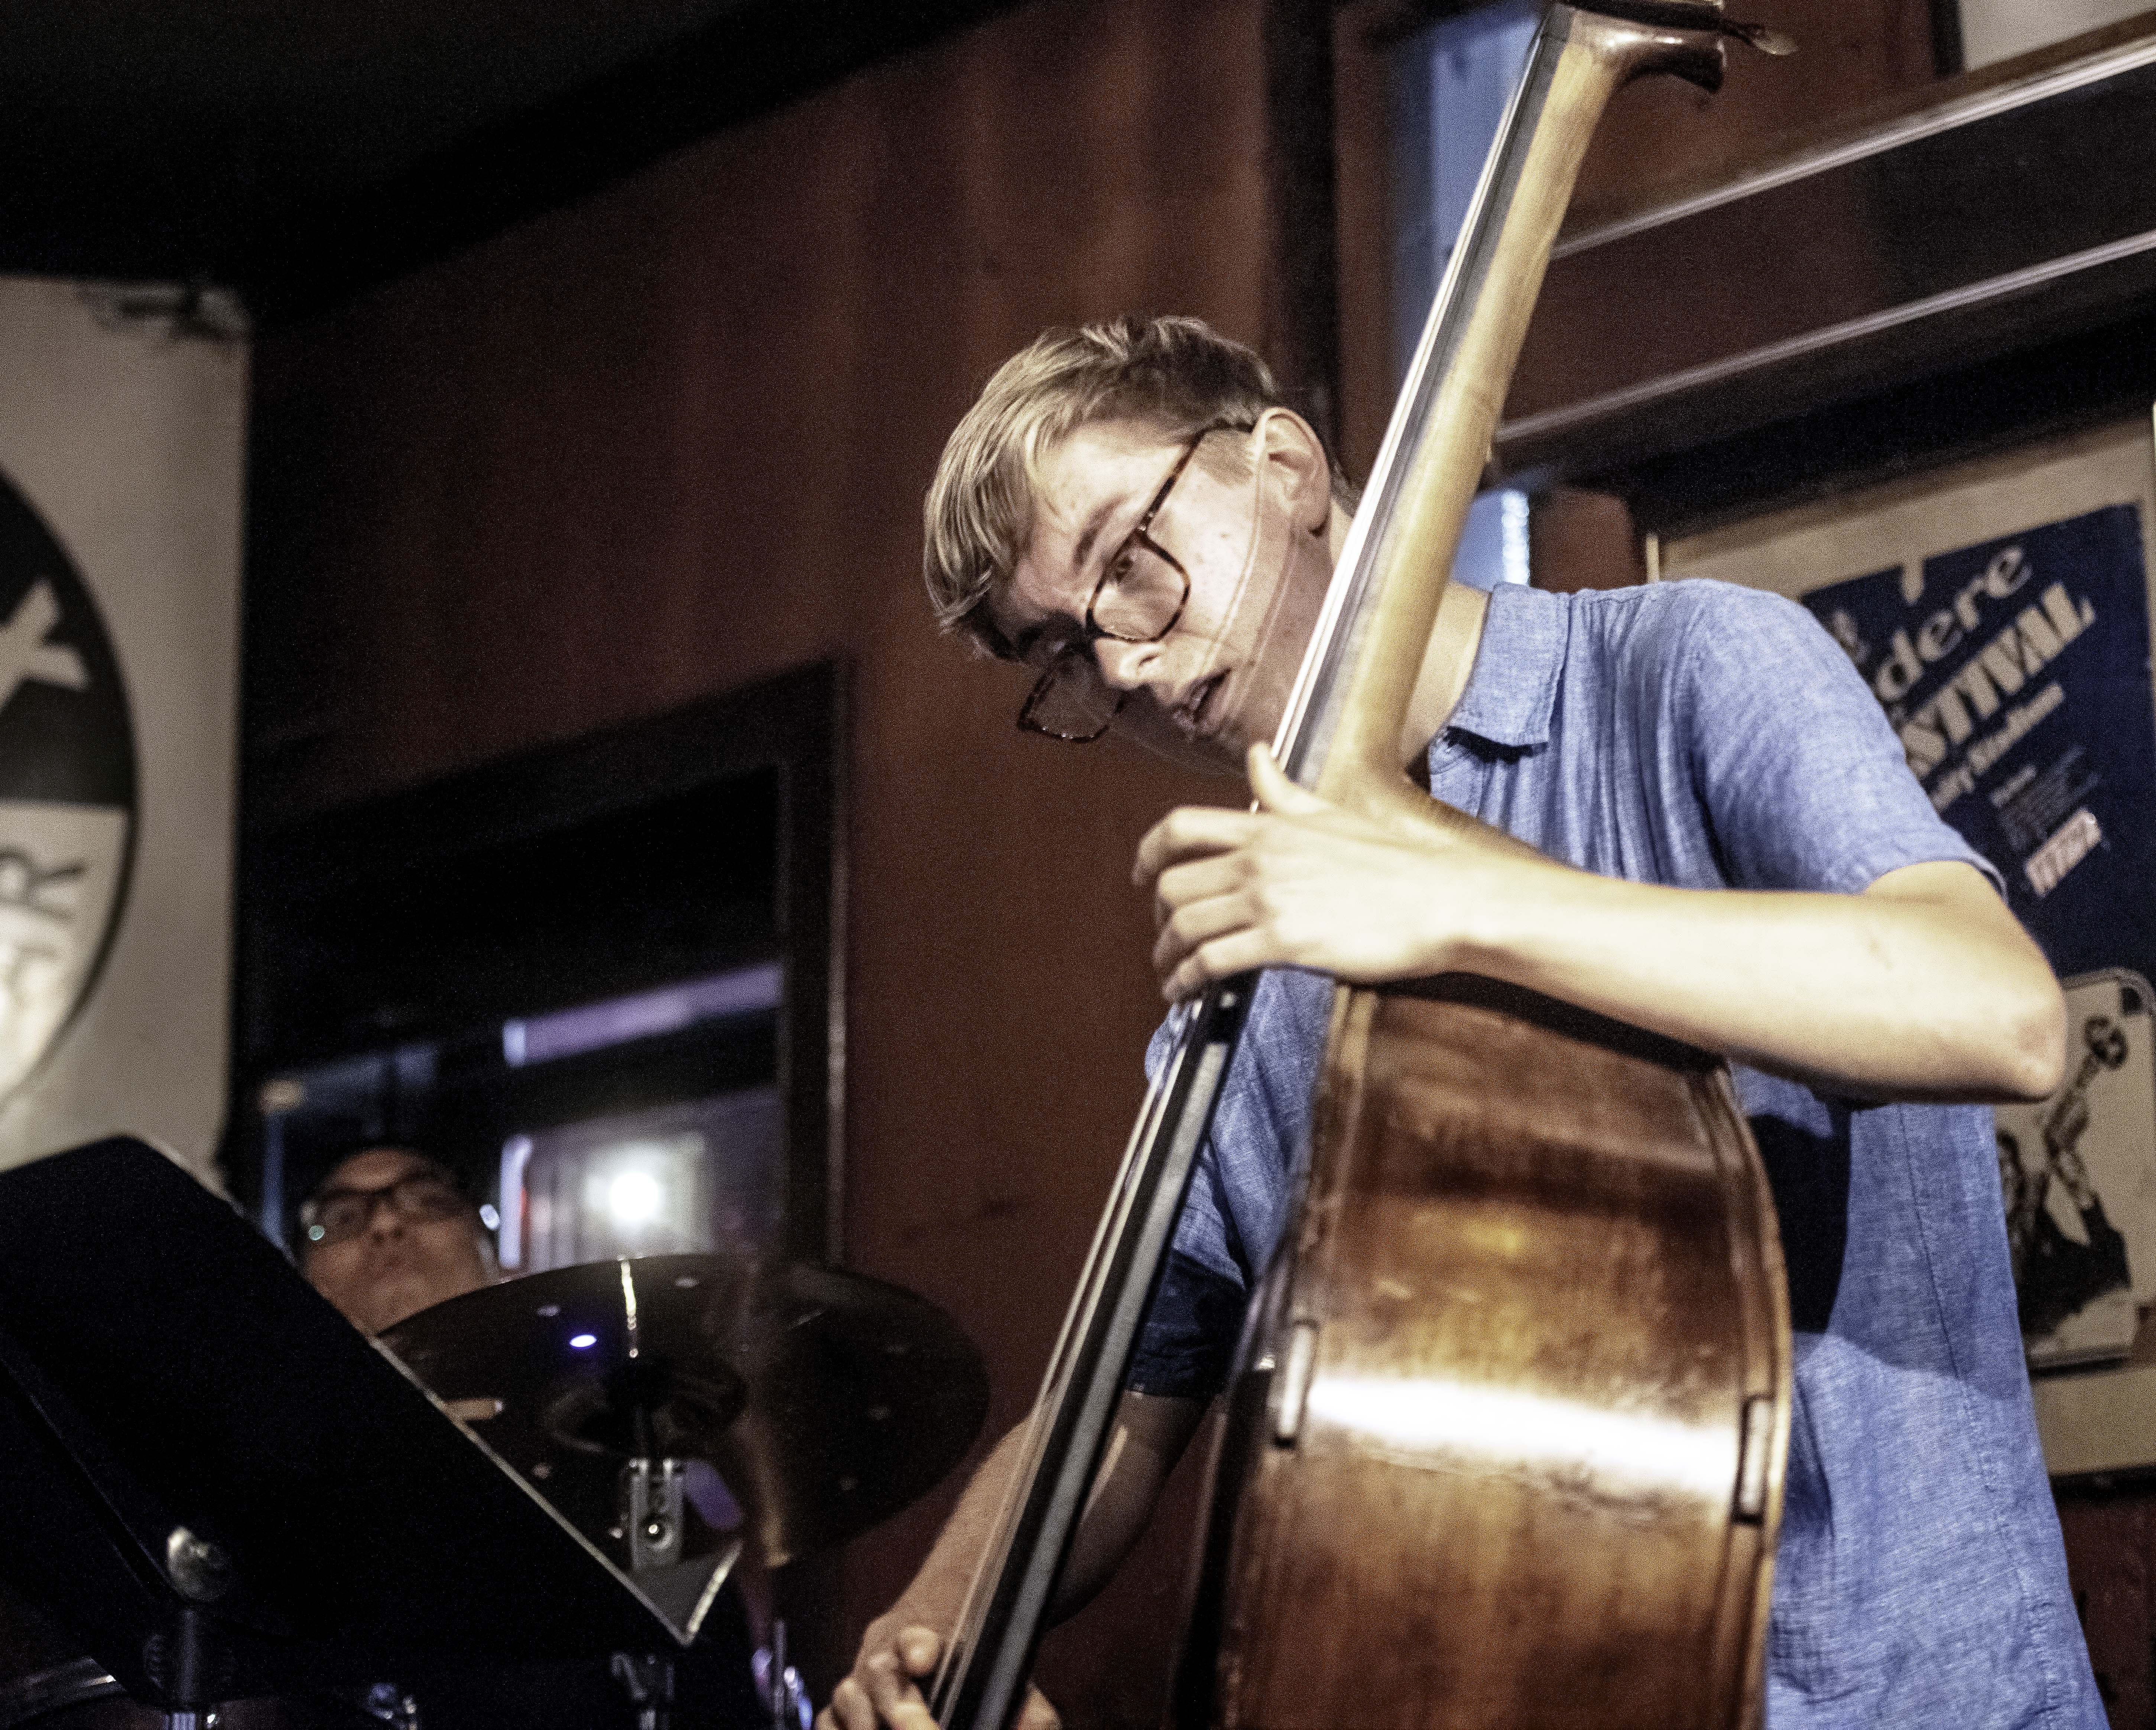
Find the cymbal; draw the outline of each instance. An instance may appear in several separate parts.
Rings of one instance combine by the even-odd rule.
[[[960,1460],[978,1434],[987,1408],[988,1383],[978,1352],[943,1312],[906,1290],[861,1275],[813,1264],[752,1262],[711,1255],[670,1255],[586,1264],[527,1275],[438,1304],[383,1333],[382,1343],[588,1537],[621,1560],[618,1488],[621,1465],[634,1453],[709,1462],[746,1516],[742,1533],[765,1564],[773,1568],[849,1539],[928,1491]]]

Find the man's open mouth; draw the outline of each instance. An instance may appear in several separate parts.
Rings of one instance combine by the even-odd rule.
[[[1173,718],[1187,734],[1194,737],[1201,737],[1208,731],[1209,714],[1214,707],[1214,698],[1229,677],[1228,670],[1222,670],[1198,682],[1172,712]]]

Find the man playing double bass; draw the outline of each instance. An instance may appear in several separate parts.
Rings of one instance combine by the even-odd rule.
[[[1482,821],[1445,838],[1399,832],[1327,804],[1285,779],[1267,751],[1349,523],[1342,487],[1315,432],[1286,407],[1260,359],[1191,319],[1127,320],[1045,336],[998,371],[952,436],[927,501],[927,581],[942,623],[1035,674],[1019,725],[1075,742],[1115,732],[1184,763],[1246,774],[1259,809],[1178,809],[1143,838],[1133,873],[1158,911],[1155,965],[1171,1001],[1252,969],[1265,972],[1198,1170],[1057,1608],[1082,1604],[1127,1551],[1209,1398],[1222,1388],[1244,1307],[1276,1244],[1325,1037],[1332,979],[1371,985],[1460,971],[1489,976],[1727,1056],[1774,1191],[1789,1267],[1796,1390],[1767,1663],[1771,1730],[1859,1726],[2103,1726],[2075,1613],[2026,1388],[1989,1113],[1979,1101],[2043,1097],[2061,1074],[2063,1004],[2046,962],[2003,904],[1992,868],[1934,815],[1876,702],[1824,631],[1786,600],[1702,581],[1578,595],[1448,589],[1398,745],[1434,797]],[[1014,1465],[1015,1435],[983,1466],[914,1583],[870,1631],[822,1722],[838,1730],[926,1730],[921,1694]],[[1034,1695],[1027,1730],[1055,1720]]]

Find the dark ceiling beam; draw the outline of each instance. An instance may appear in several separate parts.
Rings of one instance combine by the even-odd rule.
[[[2146,414],[2156,394],[2156,295],[2129,306],[2116,322],[1913,380],[1873,395],[1819,409],[1691,450],[1583,473],[1580,484],[1623,495],[1640,526],[1671,538],[1948,464],[2034,445],[2046,439]]]
[[[1013,5],[1016,0],[762,0],[665,49],[483,131],[360,193],[259,224],[216,274],[240,289],[260,329],[291,323],[550,209],[572,202],[713,132],[784,105],[874,63],[923,45]]]

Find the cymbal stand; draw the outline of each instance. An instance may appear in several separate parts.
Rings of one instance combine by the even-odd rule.
[[[623,1687],[637,1714],[638,1730],[669,1730],[675,1675],[670,1657],[617,1653],[612,1658],[612,1675]]]
[[[621,1482],[624,1532],[633,1573],[679,1563],[683,1546],[685,1488],[683,1461],[658,1455],[651,1407],[639,1397],[631,1412],[637,1452],[623,1469]],[[637,1712],[638,1730],[669,1730],[675,1684],[674,1664],[670,1655],[617,1653],[612,1658],[612,1671]]]
[[[773,1619],[769,1645],[756,1651],[752,1661],[754,1678],[760,1695],[770,1711],[772,1730],[811,1730],[813,1709],[805,1684],[798,1670],[788,1661],[786,1624],[783,1619]]]
[[[166,1730],[209,1730],[231,1667],[208,1607],[226,1595],[234,1582],[231,1561],[223,1547],[177,1525],[167,1536],[164,1573],[185,1603],[167,1628],[149,1636],[143,1650],[144,1669],[157,1690]]]
[[[624,1526],[633,1573],[680,1562],[684,1533],[685,1498],[684,1462],[680,1460],[640,1457],[631,1460],[623,1470],[622,1497],[624,1506]]]

